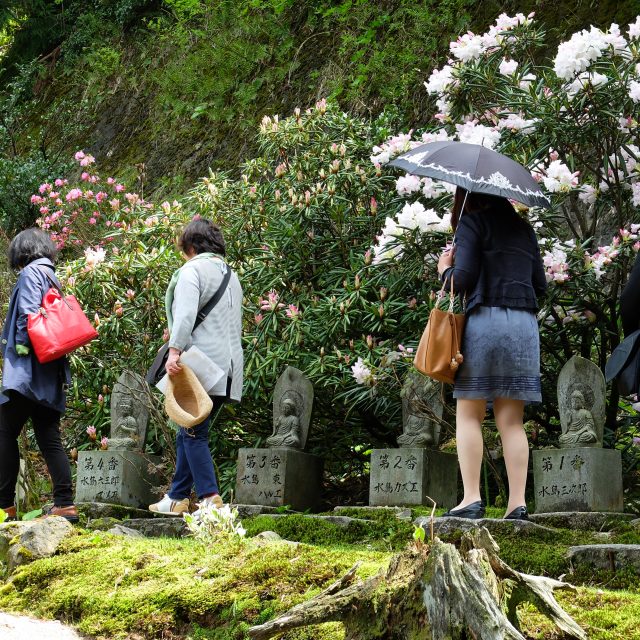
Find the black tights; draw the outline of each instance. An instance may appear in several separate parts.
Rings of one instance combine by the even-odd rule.
[[[61,413],[37,403],[14,391],[8,391],[9,401],[0,405],[0,508],[5,508],[13,505],[15,500],[15,487],[19,471],[19,457],[18,438],[27,420],[31,419],[37,443],[45,459],[52,480],[54,504],[61,507],[72,505],[73,501],[71,471],[68,457],[62,445],[60,430]]]

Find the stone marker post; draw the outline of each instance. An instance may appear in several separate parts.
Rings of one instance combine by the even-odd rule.
[[[99,502],[125,505],[145,509],[159,498],[156,489],[160,486],[160,479],[153,469],[161,460],[156,456],[150,456],[143,453],[149,417],[146,397],[149,392],[145,382],[140,375],[130,372],[124,372],[114,386],[111,397],[111,434],[107,451],[79,451],[77,465],[76,502]]]
[[[451,507],[457,505],[457,489],[458,467],[456,455],[437,450],[440,437],[440,422],[443,413],[442,384],[429,379],[415,370],[408,374],[401,393],[403,408],[403,434],[397,438],[402,447],[394,449],[374,449],[371,456],[369,505],[374,506],[431,505],[430,497],[440,507]]]
[[[304,452],[310,424],[314,393],[312,384],[302,372],[293,367],[287,367],[276,383],[273,399],[273,433],[267,440],[268,448],[243,448],[239,450],[237,469],[236,500],[239,504],[274,506],[287,506],[300,511],[319,508],[321,494],[323,465],[321,458]]]
[[[584,358],[574,355],[565,365],[559,375],[557,389],[562,433],[559,439],[561,448],[537,450],[533,452],[534,483],[536,506],[536,513],[567,511],[586,512],[623,512],[623,494],[621,453],[616,450],[602,448],[605,417],[606,386],[603,374],[595,364]]]

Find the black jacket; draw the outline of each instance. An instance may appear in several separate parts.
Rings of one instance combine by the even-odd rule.
[[[470,313],[476,305],[495,306],[538,311],[537,297],[545,293],[547,285],[544,268],[535,234],[530,224],[518,216],[510,206],[502,208],[494,208],[479,212],[462,214],[456,232],[456,248],[453,267],[444,273],[445,288],[450,286],[449,278],[453,275],[455,292],[466,294],[466,312]]]
[[[624,335],[627,336],[640,328],[640,254],[638,254],[628,280],[622,292],[620,300],[620,311]]]

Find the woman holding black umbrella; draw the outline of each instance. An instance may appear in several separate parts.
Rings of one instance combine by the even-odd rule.
[[[477,519],[484,516],[484,506],[480,497],[480,475],[483,452],[482,424],[488,403],[492,403],[497,426],[502,442],[509,483],[509,499],[505,519],[528,519],[525,497],[529,449],[523,425],[524,404],[541,401],[539,337],[536,315],[537,297],[545,292],[546,280],[537,240],[531,225],[519,216],[505,197],[469,192],[458,186],[454,202],[452,225],[456,234],[454,249],[443,253],[439,260],[438,271],[447,289],[452,278],[454,290],[466,297],[466,322],[462,353],[465,357],[455,378],[454,396],[457,400],[456,423],[456,441],[465,494],[459,505],[444,515]]]

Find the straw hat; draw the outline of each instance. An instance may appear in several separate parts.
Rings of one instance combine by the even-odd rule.
[[[165,410],[170,419],[182,427],[193,427],[201,423],[209,416],[213,405],[212,400],[202,386],[192,369],[182,363],[180,372],[174,375],[169,376],[165,400]]]

